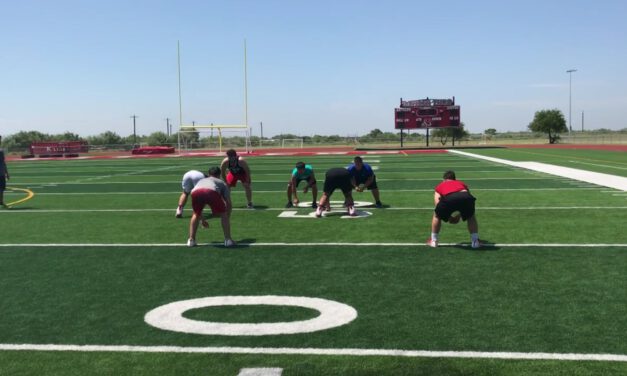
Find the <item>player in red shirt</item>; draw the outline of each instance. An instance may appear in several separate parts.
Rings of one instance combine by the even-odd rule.
[[[245,159],[238,155],[234,149],[229,149],[226,153],[227,157],[222,162],[220,167],[221,169],[221,178],[233,189],[236,185],[238,180],[242,182],[247,200],[247,208],[252,209],[254,208],[252,200],[251,175],[250,169]]]
[[[437,185],[435,188],[434,198],[435,208],[432,220],[431,232],[431,236],[427,243],[431,247],[438,247],[438,237],[441,227],[441,222],[443,221],[455,224],[461,219],[467,222],[468,230],[471,236],[471,248],[480,248],[482,244],[479,239],[478,230],[478,224],[475,214],[475,200],[466,184],[457,180],[454,171],[449,170],[444,173],[443,177],[444,181]]]

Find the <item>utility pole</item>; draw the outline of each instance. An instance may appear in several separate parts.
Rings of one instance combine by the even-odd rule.
[[[584,131],[584,111],[582,111],[581,124],[581,129],[583,133]]]
[[[166,118],[166,135],[169,137],[171,134],[171,130],[169,122],[171,120],[168,118]]]
[[[262,146],[263,134],[263,124],[264,123],[260,122],[260,147]]]
[[[572,115],[572,73],[576,72],[578,70],[574,69],[570,69],[565,72],[569,74],[569,136],[571,131],[572,133],[572,125],[571,121]]]
[[[133,115],[129,118],[132,118],[133,120],[133,142],[134,146],[137,145],[136,138],[136,118],[139,116]]]

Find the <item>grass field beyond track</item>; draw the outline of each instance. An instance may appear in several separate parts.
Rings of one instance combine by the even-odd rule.
[[[284,375],[555,374],[626,374],[626,361],[518,360],[497,359],[489,354],[612,354],[627,357],[627,231],[627,196],[625,192],[446,153],[406,155],[367,155],[364,160],[375,167],[385,209],[375,209],[370,192],[353,194],[363,205],[364,218],[343,219],[337,214],[321,219],[310,218],[311,208],[290,209],[297,217],[279,217],[287,201],[285,190],[290,171],[299,157],[250,157],[256,210],[247,210],[241,185],[233,190],[232,233],[239,246],[233,249],[223,248],[219,220],[210,220],[210,230],[199,229],[199,248],[185,248],[191,206],[188,202],[183,219],[174,219],[182,175],[189,169],[206,170],[221,158],[189,158],[15,162],[10,165],[12,176],[6,196],[8,202],[24,199],[26,189],[35,193],[32,199],[0,212],[0,375],[27,374],[65,375],[108,374],[237,375],[243,368],[278,367]],[[145,313],[169,303],[206,297],[267,295],[320,298],[345,304],[357,310],[357,318],[345,325],[315,332],[258,336],[231,336],[190,334],[159,329],[144,322]],[[433,189],[445,169],[454,169],[476,197],[481,238],[489,243],[483,250],[471,250],[465,224],[443,225],[441,241],[444,245],[435,250],[422,245],[428,237],[433,206]],[[300,307],[255,305],[200,308],[187,311],[184,316],[192,320],[228,323],[272,323],[311,320],[319,314],[316,310]],[[622,153],[564,151],[564,155],[545,152],[533,159],[536,150],[480,151],[486,155],[515,160],[532,160],[565,165],[624,176],[627,164]],[[207,354],[100,351],[1,350],[12,345],[63,345],[132,346],[215,349],[329,349],[335,354]],[[374,355],[341,355],[345,349],[417,351],[485,354],[489,358]],[[314,167],[321,190],[325,169],[348,165],[351,156],[306,157]],[[299,194],[302,201],[309,202],[312,194]],[[341,192],[332,197],[341,204]]]

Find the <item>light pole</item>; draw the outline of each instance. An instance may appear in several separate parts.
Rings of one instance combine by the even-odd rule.
[[[571,131],[572,133],[572,125],[571,121],[572,115],[572,73],[578,71],[575,69],[570,69],[565,72],[569,74],[569,136]]]
[[[136,142],[136,118],[139,116],[133,115],[131,117],[133,120],[133,133],[134,139],[133,137],[134,148],[137,143]]]

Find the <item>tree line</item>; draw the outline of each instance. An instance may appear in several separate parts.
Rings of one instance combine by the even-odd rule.
[[[83,137],[71,132],[67,132],[60,134],[49,134],[36,131],[21,131],[15,134],[9,135],[3,137],[1,146],[9,150],[27,150],[33,142],[56,141],[86,141],[93,146],[118,146],[129,149],[138,144],[153,146],[168,146],[177,145],[179,141],[179,134],[168,135],[163,132],[157,132],[147,135],[136,136],[132,135],[121,136],[110,130],[94,136]],[[400,138],[400,131],[383,131],[377,128],[362,136],[319,135],[307,136],[302,136],[294,134],[280,134],[269,138],[251,137],[251,143],[258,145],[262,142],[271,145],[274,141],[278,147],[281,139],[302,139],[305,144],[347,144],[374,143],[378,142],[385,143],[397,142]],[[559,142],[560,135],[568,131],[564,117],[559,109],[536,111],[533,121],[526,128],[537,135],[544,134],[548,136],[548,142],[552,144]],[[460,127],[450,128],[430,129],[430,141],[445,145],[472,137],[461,122]],[[201,137],[200,133],[195,131],[181,133],[180,141],[185,146],[199,147],[215,145],[218,136],[209,136]],[[423,142],[426,137],[424,130],[417,131],[403,130],[403,139],[408,142]],[[246,141],[243,136],[222,137],[224,141],[234,146],[244,146]],[[489,128],[476,137],[494,137],[498,134],[496,128]],[[616,132],[608,129],[600,129],[588,132],[601,133]],[[500,133],[501,137],[511,134],[521,134],[519,132]],[[617,132],[627,133],[627,127]]]

